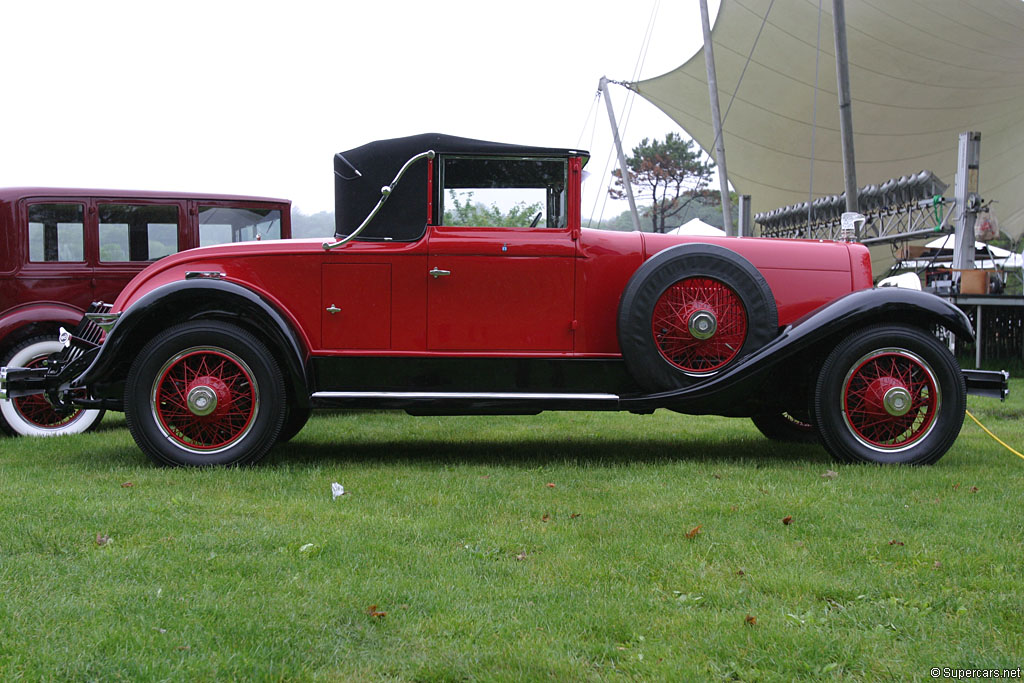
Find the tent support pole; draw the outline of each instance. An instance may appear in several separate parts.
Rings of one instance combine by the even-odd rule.
[[[833,0],[833,18],[840,125],[847,212],[858,212],[859,208],[854,149],[854,135],[850,89],[849,70],[844,0]]]
[[[707,0],[699,0],[702,23],[705,55],[711,112],[715,138],[715,146],[716,161],[719,178],[724,229],[729,237],[735,235],[732,223],[731,206],[726,159],[718,93],[717,79],[713,51],[709,14]]]
[[[752,214],[751,203],[751,195],[745,194],[739,195],[739,228],[737,234],[740,237],[748,237],[753,236]]]
[[[607,77],[601,77],[599,84],[599,90],[603,93],[617,153],[622,181],[626,194],[630,209],[634,230],[641,231],[639,216],[631,186],[628,167],[626,162],[610,96],[608,92],[608,81]]]

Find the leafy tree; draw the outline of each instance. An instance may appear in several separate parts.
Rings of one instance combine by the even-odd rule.
[[[446,204],[443,219],[444,225],[453,226],[496,227],[523,227],[531,225],[534,218],[543,209],[540,203],[528,204],[524,202],[517,202],[508,212],[504,212],[493,202],[489,208],[482,203],[473,201],[473,192],[466,192],[461,200],[454,190],[449,190],[449,200]]]
[[[668,220],[674,217],[690,204],[696,202],[710,204],[712,197],[718,195],[707,190],[713,167],[712,163],[702,160],[701,151],[692,140],[684,140],[679,134],[669,132],[663,141],[644,138],[627,160],[630,182],[637,200],[645,200],[650,203],[642,216],[650,218],[653,232],[666,232]],[[615,180],[609,192],[614,199],[623,199],[626,195],[620,169],[611,172]]]

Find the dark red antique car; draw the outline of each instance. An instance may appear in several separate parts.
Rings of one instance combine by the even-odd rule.
[[[966,386],[998,396],[1006,389],[1004,374],[963,374],[936,329],[972,338],[970,323],[959,310],[933,295],[898,289],[873,289],[867,248],[851,243],[673,236],[580,229],[580,191],[586,152],[501,144],[432,134],[370,143],[335,156],[337,241],[297,240],[208,247],[166,257],[139,274],[111,304],[97,304],[43,369],[4,368],[1,386],[12,396],[45,394],[55,406],[123,410],[136,443],[157,462],[180,465],[251,463],[302,428],[313,408],[400,408],[412,414],[534,414],[546,410],[619,410],[646,414],[662,407],[685,413],[751,417],[770,438],[815,438],[839,459],[892,463],[933,463],[953,445],[964,419]],[[514,224],[505,226],[480,225],[485,214]]]
[[[183,250],[206,245],[290,237],[290,201],[259,197],[108,190],[37,188],[0,188],[0,366],[34,366],[61,348],[57,332],[62,325],[73,329],[92,300],[113,300],[131,279],[153,261]],[[11,400],[0,400],[0,431],[23,435],[46,436],[82,432],[99,423],[101,410],[56,410],[40,395]]]

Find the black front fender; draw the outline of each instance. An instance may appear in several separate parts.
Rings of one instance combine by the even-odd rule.
[[[974,332],[966,315],[952,304],[934,295],[913,290],[894,288],[878,288],[854,292],[838,299],[806,315],[783,330],[778,337],[729,368],[707,380],[684,388],[651,395],[622,398],[623,408],[642,411],[666,406],[690,414],[753,415],[770,403],[773,395],[767,388],[774,373],[811,358],[820,357],[820,352],[830,350],[835,339],[867,325],[882,323],[912,325],[929,331],[940,326],[967,340],[974,340]]]
[[[299,335],[284,315],[260,295],[241,285],[221,280],[202,279],[178,281],[161,286],[146,294],[123,313],[109,333],[89,367],[73,381],[74,386],[86,387],[123,381],[127,366],[136,353],[156,332],[178,322],[200,319],[214,319],[230,322],[251,331],[264,341],[281,364],[287,382],[293,389],[292,394],[300,406],[309,407],[308,352]]]
[[[796,321],[792,327],[799,328],[810,322],[813,327],[805,330],[810,333],[814,328],[840,331],[844,327],[852,327],[879,322],[899,322],[926,328],[940,325],[967,341],[974,341],[974,331],[967,316],[958,308],[946,300],[932,294],[910,289],[891,287],[884,287],[857,291],[835,300]]]

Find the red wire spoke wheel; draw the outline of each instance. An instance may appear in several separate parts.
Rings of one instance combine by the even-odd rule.
[[[252,371],[240,357],[224,349],[199,347],[185,350],[169,359],[162,369],[154,386],[152,404],[154,414],[164,434],[191,452],[216,453],[230,446],[246,435],[259,411],[258,387]]]
[[[888,348],[876,351],[862,357],[847,374],[843,387],[843,414],[847,425],[859,441],[870,448],[891,451],[907,448],[930,433],[941,404],[941,396],[935,374],[927,363],[917,355],[902,349]]]
[[[840,461],[921,465],[933,464],[946,453],[959,435],[966,411],[966,388],[961,370],[947,347],[931,334],[919,328],[900,324],[883,324],[852,331],[843,338],[824,361],[815,384],[813,404],[814,423],[827,450]]]
[[[21,418],[38,429],[51,430],[62,430],[83,416],[83,410],[75,410],[68,412],[58,412],[47,400],[43,394],[12,399],[13,406]],[[24,367],[32,368],[42,367],[47,356],[42,356],[34,359]]]
[[[659,351],[666,360],[683,371],[697,374],[714,372],[729,364],[739,353],[747,335],[747,317],[742,300],[732,288],[719,280],[703,277],[694,277],[681,280],[665,290],[656,302],[652,316],[652,333]]]
[[[139,353],[132,365],[125,384],[124,402],[126,422],[133,437],[142,450],[159,464],[182,466],[238,465],[254,463],[266,454],[278,439],[285,418],[287,398],[283,375],[277,362],[264,343],[247,330],[224,322],[200,319],[173,326],[157,334]]]
[[[39,394],[0,401],[0,432],[21,436],[45,437],[83,433],[97,426],[105,412],[100,409],[56,408],[48,401],[45,395]],[[4,357],[0,357],[0,365],[11,367],[41,368],[52,354],[62,351],[65,346],[55,338],[48,336],[37,336],[24,341]],[[84,392],[72,392],[72,396],[84,397]]]
[[[618,314],[618,341],[627,369],[640,387],[650,391],[672,390],[706,380],[741,358],[759,349],[776,337],[779,331],[776,300],[763,275],[742,256],[722,246],[702,243],[688,243],[667,248],[647,260],[632,275],[620,298]]]

